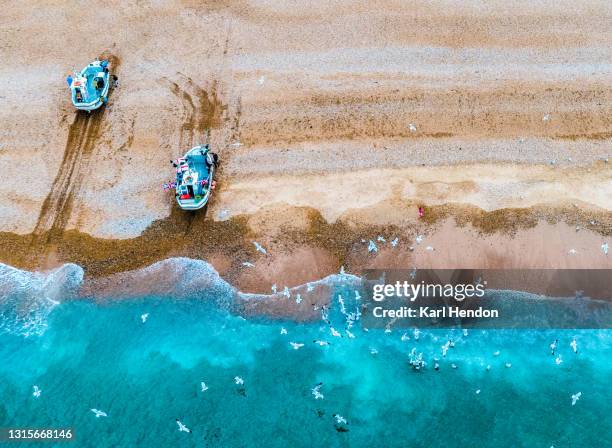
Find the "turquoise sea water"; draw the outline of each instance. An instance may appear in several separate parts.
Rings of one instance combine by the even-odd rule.
[[[210,302],[204,290],[188,298],[148,297],[103,303],[80,299],[62,302],[38,319],[46,331],[26,336],[7,327],[24,323],[8,317],[17,307],[14,300],[5,299],[0,344],[0,427],[72,427],[77,441],[65,446],[94,447],[216,446],[229,447],[321,446],[326,447],[394,446],[403,447],[612,447],[610,407],[612,368],[612,338],[609,330],[506,330],[470,331],[466,337],[461,330],[422,331],[416,340],[414,331],[403,331],[361,330],[358,322],[352,329],[355,338],[331,336],[329,326],[322,321],[304,324],[260,318],[245,320]],[[409,352],[414,348],[428,362],[419,372],[409,367]],[[548,345],[556,339],[563,363],[557,365]],[[342,331],[336,305],[331,313],[332,325]],[[443,358],[441,347],[450,338],[456,343]],[[176,418],[192,429],[192,433],[178,432]],[[323,399],[316,400],[311,391],[320,382]],[[350,286],[337,285],[337,292],[348,298]],[[90,408],[104,411],[109,416],[96,418]],[[345,417],[348,424],[337,424],[334,413]],[[578,345],[577,355],[569,345],[575,337]],[[583,393],[573,407],[570,395]],[[42,393],[37,399],[32,394],[35,384]],[[244,379],[244,386],[234,384],[236,375]],[[330,341],[330,346],[319,346],[314,340]],[[439,359],[440,370],[434,370],[434,357]],[[305,344],[296,351],[289,342]],[[200,382],[204,381],[209,389],[202,393]],[[145,312],[150,315],[144,324],[140,318]]]

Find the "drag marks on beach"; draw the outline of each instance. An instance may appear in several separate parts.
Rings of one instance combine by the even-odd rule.
[[[213,81],[208,91],[204,89],[188,77],[178,74],[177,80],[171,80],[167,78],[162,79],[163,83],[169,86],[170,90],[179,101],[181,110],[181,123],[178,141],[179,148],[190,148],[196,144],[202,144],[209,140],[211,130],[221,126],[223,116],[228,107],[221,102],[219,95],[219,86],[217,82]]]
[[[88,165],[97,142],[100,136],[104,121],[104,109],[89,113],[77,111],[74,119],[69,129],[63,158],[49,193],[43,203],[33,234],[38,237],[46,233],[48,239],[54,234],[63,231],[70,217],[75,194],[83,181],[83,175]]]

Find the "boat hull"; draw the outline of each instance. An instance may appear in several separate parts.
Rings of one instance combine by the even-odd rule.
[[[204,208],[207,204],[211,196],[212,188],[208,188],[205,195],[204,195],[199,198],[181,199],[178,195],[176,198],[177,203],[181,209],[186,210],[195,211]],[[207,180],[211,186],[214,178],[215,166],[211,165],[209,169],[209,174]],[[187,153],[186,156],[191,152],[195,150],[200,150],[197,146]]]

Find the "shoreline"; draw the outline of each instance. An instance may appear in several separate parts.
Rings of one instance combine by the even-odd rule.
[[[612,217],[604,211],[586,213],[573,207],[563,208],[534,207],[527,209],[498,210],[491,212],[460,206],[425,207],[425,217],[419,218],[414,204],[404,204],[403,211],[395,204],[390,204],[386,217],[402,217],[391,224],[386,221],[364,225],[373,217],[356,215],[329,223],[316,210],[304,208],[267,210],[254,215],[233,217],[225,221],[214,221],[203,216],[174,210],[169,218],[157,221],[137,238],[120,240],[97,239],[74,230],[38,235],[18,235],[0,232],[0,261],[23,270],[47,270],[70,261],[84,268],[86,280],[97,280],[139,269],[171,257],[188,257],[209,262],[229,284],[246,293],[269,293],[271,285],[294,287],[339,272],[342,267],[356,275],[369,268],[470,268],[474,269],[497,268],[612,268],[612,257],[604,255],[601,245],[612,237]],[[265,255],[255,250],[254,240],[268,251]],[[377,252],[367,251],[370,239],[377,245]],[[385,207],[378,206],[374,211],[385,215]],[[398,241],[394,248],[390,242],[396,237]],[[416,243],[417,235],[423,240]]]

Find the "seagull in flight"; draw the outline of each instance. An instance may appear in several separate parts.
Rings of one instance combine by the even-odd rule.
[[[327,346],[331,344],[327,341],[321,340],[314,340],[313,342],[319,345],[320,346]]]
[[[149,316],[149,313],[145,313],[141,315],[141,320],[143,324],[146,322]]]
[[[256,241],[253,241],[254,247],[255,245],[256,250],[266,255],[267,255],[267,253],[266,249],[261,246],[261,244]]]
[[[347,419],[342,416],[338,414],[333,414],[333,416],[338,424],[347,424]]]
[[[571,395],[572,405],[573,407],[581,397],[582,393],[581,392],[577,392],[579,393],[573,394]]]
[[[176,422],[178,426],[178,431],[181,432],[185,432],[192,433],[192,431],[188,428],[180,421],[177,419],[176,418]]]
[[[280,333],[281,335],[285,335],[288,334],[287,330],[283,327],[281,327]]]
[[[563,362],[561,354],[559,354],[555,360],[555,362],[558,366],[559,365]]]
[[[242,263],[243,266],[251,268],[254,267],[254,264],[250,262],[246,261]]]
[[[311,390],[312,394],[316,400],[323,399],[324,399],[324,395],[320,392],[321,386],[322,388],[323,382],[319,383]]]
[[[337,337],[341,337],[341,334],[336,330],[332,327],[330,327],[330,331],[332,336]]]
[[[609,246],[607,242],[601,245],[601,249],[605,255],[608,255],[609,250]]]
[[[240,377],[239,376],[235,376],[234,381],[236,382],[234,383],[238,385],[242,385],[244,384],[244,380]]]
[[[575,338],[574,338],[570,344],[570,345],[572,348],[575,354],[576,352],[577,354],[577,342]]]
[[[103,417],[107,417],[107,414],[104,412],[100,410],[93,408],[92,407],[91,412],[93,412],[95,414],[96,418]]]
[[[34,385],[33,388],[33,394],[32,394],[35,398],[39,398],[41,394],[41,391],[37,385]]]
[[[554,342],[550,344],[551,355],[554,355],[557,347],[558,340],[555,340]]]
[[[314,290],[314,286],[310,283],[308,283],[307,286],[307,291],[310,292]]]
[[[300,348],[304,346],[304,344],[302,343],[291,342],[289,343],[293,348],[294,350],[298,350]]]
[[[200,383],[201,387],[201,392],[204,392],[208,390],[209,389],[205,382],[202,382]]]

